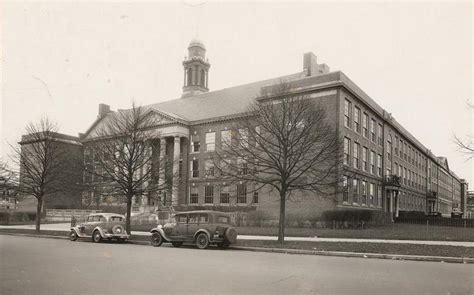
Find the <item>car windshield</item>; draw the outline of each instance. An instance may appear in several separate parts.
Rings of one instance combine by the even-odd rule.
[[[119,216],[111,216],[110,219],[110,221],[120,222],[123,221],[123,218]]]

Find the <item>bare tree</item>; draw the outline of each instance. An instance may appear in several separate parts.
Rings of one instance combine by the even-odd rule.
[[[338,170],[342,165],[341,141],[335,128],[330,125],[326,117],[326,112],[317,102],[304,95],[295,95],[291,93],[289,83],[280,83],[271,88],[270,92],[263,92],[254,104],[250,105],[246,116],[235,125],[236,135],[227,140],[223,138],[221,149],[217,150],[214,157],[214,164],[219,172],[229,179],[257,184],[256,189],[268,187],[278,191],[280,207],[278,241],[283,244],[284,238],[286,201],[296,197],[296,191],[302,192],[306,191],[321,196],[335,196],[339,182]]]
[[[20,170],[13,173],[17,176],[17,182],[15,186],[19,193],[26,195],[32,195],[37,199],[36,222],[36,232],[40,232],[41,215],[45,197],[60,192],[68,191],[72,189],[68,182],[68,169],[76,169],[73,167],[64,167],[69,163],[63,160],[67,152],[55,136],[58,130],[58,125],[47,118],[43,118],[35,123],[30,123],[25,127],[26,134],[22,138],[21,146],[12,146],[13,153],[11,157],[12,161]]]
[[[104,119],[104,124],[96,131],[97,139],[89,144],[93,151],[96,168],[90,172],[96,177],[106,178],[103,190],[113,195],[126,197],[126,231],[131,234],[131,210],[133,198],[141,196],[146,193],[169,189],[172,184],[168,182],[158,182],[156,176],[166,169],[165,165],[169,165],[163,158],[158,161],[152,157],[153,143],[149,140],[154,127],[159,123],[159,119],[142,107],[137,107],[133,104],[132,109],[115,112]]]
[[[463,153],[467,155],[468,159],[470,159],[474,158],[474,135],[472,134],[468,134],[464,140],[460,137],[456,135],[453,136],[453,140],[456,145],[457,145],[459,150]],[[468,107],[471,111],[474,110],[474,102],[468,101],[467,104]]]

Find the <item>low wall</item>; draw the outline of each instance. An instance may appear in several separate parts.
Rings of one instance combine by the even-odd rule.
[[[75,217],[77,221],[78,220],[85,220],[88,215],[92,213],[97,213],[102,211],[100,210],[95,210],[73,209],[46,209],[45,219],[46,221],[55,222],[70,222],[72,217]]]

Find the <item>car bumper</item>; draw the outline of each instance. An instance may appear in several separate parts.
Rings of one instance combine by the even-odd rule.
[[[124,239],[128,239],[131,237],[127,234],[115,234],[105,233],[104,236],[104,238],[110,239],[115,238]]]

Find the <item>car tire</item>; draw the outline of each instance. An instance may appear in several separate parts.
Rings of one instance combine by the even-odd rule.
[[[183,242],[172,242],[172,244],[173,246],[178,248],[182,246],[183,244]]]
[[[77,233],[73,230],[71,230],[69,235],[70,241],[75,241],[79,238],[78,237]]]
[[[205,233],[199,233],[196,239],[196,246],[200,249],[206,249],[209,245],[209,239],[207,234]]]
[[[227,228],[224,235],[226,241],[230,243],[235,243],[237,239],[237,230],[236,232],[235,228],[229,227],[231,228]]]
[[[98,243],[100,243],[102,241],[102,237],[99,230],[95,230],[93,233],[92,238],[93,242]]]
[[[151,238],[151,245],[155,247],[159,247],[163,243],[163,239],[160,233],[156,232],[153,232]]]
[[[230,245],[230,242],[226,241],[218,243],[217,244],[218,248],[222,250],[223,250],[227,249]]]

